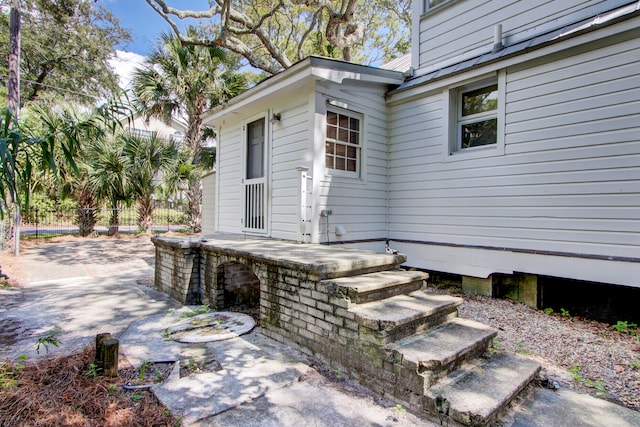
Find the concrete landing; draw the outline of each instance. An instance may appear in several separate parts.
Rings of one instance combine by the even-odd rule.
[[[629,409],[607,401],[566,389],[561,389],[556,391],[538,388],[516,409],[513,421],[507,424],[506,427],[546,427],[569,426],[594,427],[610,426],[621,427],[635,427],[640,426],[640,412]]]
[[[230,255],[240,255],[244,258],[265,261],[272,265],[296,269],[316,275],[322,279],[328,279],[342,276],[346,272],[353,274],[388,270],[407,261],[406,256],[401,254],[396,255],[317,244],[302,244],[290,241],[272,239],[248,238],[244,239],[235,235],[218,234],[214,237],[192,241],[181,238],[164,237],[151,239],[155,242],[161,242],[167,245],[181,248],[200,247],[203,251],[216,252],[223,252]]]
[[[184,425],[189,425],[199,420],[218,414],[259,397],[271,390],[275,390],[297,382],[302,375],[310,368],[306,365],[272,347],[276,344],[269,345],[256,334],[250,337],[219,341],[213,350],[217,356],[222,370],[197,374],[180,378],[177,368],[167,381],[153,388],[154,395],[175,414],[181,414]],[[250,341],[262,341],[259,347]]]
[[[316,376],[291,385],[291,386],[270,391],[260,398],[194,424],[198,427],[356,427],[407,427],[411,426],[432,427],[437,425],[428,421],[419,419],[401,408],[393,406],[386,408],[375,404],[370,396],[353,389],[339,390]]]

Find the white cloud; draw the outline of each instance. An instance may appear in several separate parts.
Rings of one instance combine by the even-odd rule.
[[[134,68],[140,68],[146,57],[132,52],[117,50],[116,53],[116,58],[109,60],[111,66],[115,71],[118,77],[119,83],[122,88],[128,89],[133,75]]]

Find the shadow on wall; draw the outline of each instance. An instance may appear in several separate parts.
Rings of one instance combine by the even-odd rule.
[[[260,280],[250,269],[243,264],[238,262],[230,262],[223,265],[222,277],[218,280],[223,280],[224,286],[224,309],[236,307],[245,308],[255,308],[259,307],[260,299]]]

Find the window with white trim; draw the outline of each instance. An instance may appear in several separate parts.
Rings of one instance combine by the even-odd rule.
[[[328,110],[326,114],[325,166],[332,172],[337,172],[352,176],[360,176],[361,136],[361,118],[353,114],[349,114],[343,111],[335,110]]]
[[[468,90],[464,88],[458,91],[457,119],[458,147],[461,150],[486,145],[497,144],[497,114],[498,92],[497,83],[490,85]]]
[[[451,0],[424,0],[424,9],[423,9],[425,12],[439,5],[447,2]]]
[[[449,90],[450,115],[449,148],[449,153],[467,153],[484,151],[488,149],[504,149],[503,117],[504,113],[504,77],[502,72],[495,77],[485,79]]]

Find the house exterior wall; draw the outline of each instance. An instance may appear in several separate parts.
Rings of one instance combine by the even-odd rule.
[[[451,0],[426,11],[422,0],[416,0],[414,4],[414,25],[420,29],[414,31],[414,45],[412,51],[415,58],[414,67],[418,70],[418,74],[429,69],[437,68],[490,51],[493,46],[495,24],[502,24],[505,44],[513,44],[529,38],[536,34],[552,31],[565,25],[595,16],[601,13],[632,2],[628,0],[557,0],[535,1],[505,0]]]
[[[217,183],[217,232],[239,233],[242,231],[242,193],[243,155],[243,135],[242,122],[238,122],[218,128],[218,146],[216,156],[217,165],[216,169],[219,176]]]
[[[203,190],[202,195],[202,234],[206,236],[216,232],[216,175],[215,171],[205,175],[202,179],[202,186]]]
[[[317,224],[313,242],[329,242],[358,240],[375,238],[382,239],[386,236],[387,222],[387,116],[384,96],[387,88],[381,85],[376,86],[350,82],[339,85],[334,84],[322,86],[318,91],[316,106],[316,125],[317,141],[316,152],[319,160],[315,166],[314,176],[315,194],[314,203],[317,207],[315,213]],[[326,110],[350,112],[361,119],[360,127],[363,131],[361,135],[360,171],[359,176],[342,176],[326,168],[324,158],[325,149],[324,142],[326,127]],[[332,216],[320,217],[320,211],[325,210],[332,210]],[[343,227],[346,234],[340,235],[336,233],[336,226]]]
[[[447,79],[425,85],[402,95],[403,102],[390,100],[390,175],[389,234],[394,246],[409,256],[408,264],[446,272],[485,277],[491,273],[516,271],[638,286],[640,250],[640,138],[640,39],[628,34],[599,39],[593,36],[589,43],[547,54],[518,63],[494,64]],[[488,155],[450,155],[447,134],[448,123],[447,90],[482,74],[504,72],[505,86],[504,125],[504,149]]]
[[[217,129],[219,137],[217,155],[218,168],[219,174],[217,208],[219,218],[217,232],[241,233],[243,229],[243,178],[245,164],[246,124],[261,117],[265,117],[267,124],[266,144],[267,152],[268,229],[267,234],[275,238],[294,240],[298,238],[299,203],[297,190],[298,180],[297,167],[303,166],[311,168],[313,164],[313,131],[311,123],[313,119],[313,86],[290,96],[282,96],[276,102],[256,103],[233,117]],[[269,119],[274,112],[280,114],[280,120],[271,123]]]
[[[218,128],[218,218],[217,232],[242,233],[242,178],[244,164],[245,124],[261,114],[269,118],[274,113],[280,114],[280,120],[268,124],[269,229],[267,234],[271,237],[299,241],[301,215],[300,174],[299,167],[308,168],[308,223],[304,240],[311,243],[366,239],[373,238],[383,239],[387,232],[387,126],[384,96],[388,88],[384,85],[347,82],[340,84],[324,82],[317,87],[309,87],[290,96],[285,96],[244,109],[242,113]],[[324,158],[325,149],[326,113],[328,107],[356,115],[361,118],[360,177],[339,176],[326,168]],[[340,236],[336,235],[336,226],[342,226],[347,233]],[[321,217],[320,212],[326,209],[333,211],[330,217]]]
[[[271,237],[294,241],[298,239],[300,209],[300,199],[298,191],[299,179],[298,167],[311,167],[313,160],[313,128],[312,123],[313,97],[310,93],[301,97],[293,99],[283,105],[274,106],[274,111],[280,112],[281,120],[273,124],[271,159]]]

